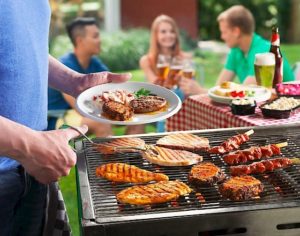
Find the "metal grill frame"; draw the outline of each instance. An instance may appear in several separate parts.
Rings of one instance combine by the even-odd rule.
[[[76,141],[75,145],[77,150],[79,151],[77,163],[77,180],[80,214],[83,235],[101,235],[105,236],[132,235],[198,235],[199,232],[212,231],[223,229],[228,233],[218,234],[223,235],[230,233],[234,236],[234,229],[245,229],[245,232],[238,234],[242,235],[300,235],[300,228],[295,228],[283,230],[278,230],[276,227],[281,224],[300,224],[300,206],[300,199],[294,199],[288,202],[257,204],[235,207],[226,207],[210,209],[183,210],[177,211],[153,213],[148,213],[136,215],[129,215],[117,217],[114,216],[110,217],[100,218],[95,215],[87,169],[86,156],[84,152],[80,152],[84,147],[83,141]],[[233,131],[238,133],[242,133],[250,129],[254,129],[256,134],[273,135],[282,135],[293,132],[296,128],[300,131],[300,122],[293,125],[260,127],[251,127],[222,129],[187,131],[182,131],[185,133],[208,134],[218,132],[225,134]],[[178,132],[172,132],[168,133],[150,134],[127,136],[125,137],[144,137],[155,136],[159,137]],[[300,139],[297,144],[300,146]],[[296,138],[300,137],[300,133]]]

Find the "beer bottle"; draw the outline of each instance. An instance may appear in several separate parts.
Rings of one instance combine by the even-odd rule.
[[[273,87],[274,89],[277,83],[281,83],[283,78],[283,60],[282,55],[280,49],[280,37],[278,27],[274,26],[273,28],[272,26],[272,32],[271,43],[270,52],[274,54],[275,56],[275,71],[273,81]]]

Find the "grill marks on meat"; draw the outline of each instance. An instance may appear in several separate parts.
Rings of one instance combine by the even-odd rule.
[[[139,168],[133,165],[130,165],[122,163],[108,163],[110,164],[105,164],[100,166],[96,168],[96,175],[100,177],[102,177],[114,182],[129,183],[146,183],[152,181],[165,181],[169,180],[168,176],[159,173],[155,173],[145,170]]]
[[[218,154],[223,154],[239,148],[240,145],[246,142],[251,138],[248,137],[250,136],[245,133],[246,134],[239,134],[232,137],[225,141],[219,146],[212,147],[209,151],[209,153]]]
[[[98,151],[103,154],[111,154],[123,152],[138,152],[138,150],[132,149],[115,149],[116,147],[125,146],[141,147],[142,149],[145,145],[145,141],[139,138],[117,138],[119,139],[114,139],[108,142],[97,144],[97,151]]]
[[[152,204],[163,203],[175,200],[181,196],[189,194],[192,190],[185,184],[179,181],[164,181],[156,183],[140,186],[142,185],[130,187],[121,191],[117,195],[117,200],[122,203],[138,205],[143,205]]]
[[[186,166],[196,164],[202,161],[203,157],[197,154],[188,151],[182,150],[175,150],[167,148],[152,145],[149,150],[142,152],[142,156],[147,160],[152,163],[163,166]]]
[[[267,172],[272,171],[275,169],[284,168],[289,166],[293,164],[291,160],[292,159],[286,158],[276,158],[278,159],[259,161],[261,162],[255,162],[249,165],[244,165],[234,166],[230,167],[231,176],[232,175],[236,176],[243,175],[254,174],[263,173]]]
[[[133,115],[134,111],[132,107],[118,102],[112,101],[108,101],[103,104],[102,109],[104,115],[113,120],[121,121],[125,121],[130,119]]]
[[[178,134],[173,134],[165,136],[159,139],[156,144],[160,146],[168,148],[185,150],[192,151],[207,150],[209,147],[209,140],[206,138],[187,133],[176,133]]]
[[[274,144],[269,144],[271,145],[252,147],[247,149],[235,151],[223,156],[223,159],[227,164],[232,165],[236,164],[245,163],[249,161],[258,160],[262,159],[263,158],[269,158],[273,156],[273,155],[277,155],[281,154],[281,152],[280,147],[279,147]]]
[[[157,111],[166,106],[167,102],[166,99],[158,96],[143,96],[139,98],[137,98],[135,99],[130,102],[131,107],[134,109],[134,113],[147,113]]]
[[[245,175],[247,176],[233,177],[231,178],[220,185],[219,190],[223,197],[228,198],[234,201],[246,200],[251,199],[256,197],[262,192],[264,187],[262,183],[257,179],[251,176]]]
[[[214,164],[209,162],[204,162],[206,163],[201,163],[192,167],[188,177],[190,183],[197,185],[208,185],[212,186],[213,184],[218,183],[224,180],[225,179],[225,175],[220,168],[215,165]]]

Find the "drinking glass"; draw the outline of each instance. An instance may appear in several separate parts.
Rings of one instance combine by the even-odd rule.
[[[192,60],[185,60],[183,66],[182,73],[182,77],[186,78],[191,79],[194,77],[195,77],[195,68],[194,64]]]
[[[273,53],[259,53],[255,55],[255,60],[254,64],[255,70],[255,74],[256,80],[258,85],[260,85],[269,89],[272,89],[273,81],[275,70],[275,57]]]
[[[163,80],[167,79],[168,73],[169,72],[170,60],[171,59],[170,56],[166,56],[161,54],[159,54],[156,66],[157,70],[157,75],[159,78],[159,79]]]
[[[177,57],[173,57],[171,63],[168,75],[168,87],[172,88],[177,86],[178,81],[178,77],[177,75],[182,71],[183,67],[183,60],[181,58]]]

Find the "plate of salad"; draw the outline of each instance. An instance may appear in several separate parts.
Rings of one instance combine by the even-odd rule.
[[[170,90],[160,86],[144,82],[127,82],[123,83],[109,83],[93,87],[86,90],[79,95],[76,100],[76,106],[78,111],[84,116],[99,122],[120,125],[133,125],[151,123],[165,119],[173,115],[179,111],[182,104],[180,98],[175,93]],[[142,104],[142,109],[137,109],[135,104]],[[120,116],[108,116],[111,114],[116,114],[120,114]],[[115,110],[107,112],[107,107]],[[124,110],[129,111],[123,117]],[[148,100],[152,103],[147,104]]]

